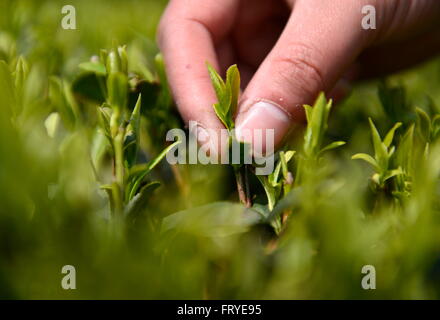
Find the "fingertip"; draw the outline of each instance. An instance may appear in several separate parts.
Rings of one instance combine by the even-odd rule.
[[[279,105],[271,101],[263,100],[253,104],[245,111],[239,114],[236,121],[237,127],[236,125],[235,135],[237,140],[253,144],[258,143],[261,138],[262,140],[262,149],[267,151],[268,146],[268,142],[275,147],[279,146],[284,137],[288,132],[292,123],[290,115]],[[273,137],[273,142],[266,141],[269,137]]]

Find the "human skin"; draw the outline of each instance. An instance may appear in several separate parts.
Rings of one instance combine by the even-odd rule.
[[[245,129],[275,129],[275,145],[279,145],[294,123],[304,121],[303,104],[311,104],[321,91],[336,97],[343,95],[349,83],[360,79],[374,77],[399,70],[416,64],[440,52],[440,0],[171,0],[161,20],[158,33],[158,42],[163,53],[170,85],[179,110],[185,121],[197,121],[206,139],[210,139],[206,129],[218,130],[224,128],[211,106],[217,101],[206,67],[207,61],[223,74],[231,64],[237,64],[242,74],[242,93],[236,120],[237,137]],[[376,29],[365,30],[361,24],[363,18],[362,7],[372,4],[376,10]]]

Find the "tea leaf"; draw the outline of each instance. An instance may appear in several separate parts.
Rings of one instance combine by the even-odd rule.
[[[238,69],[236,65],[232,65],[228,70],[227,73],[227,77],[226,84],[229,91],[230,89],[231,95],[231,100],[230,105],[228,108],[229,128],[233,128],[234,125],[232,120],[237,110],[240,91],[240,75]]]
[[[425,141],[429,142],[430,140],[431,125],[431,121],[428,115],[424,110],[420,108],[416,108],[416,112],[419,120],[419,128],[422,135],[425,140]]]
[[[379,170],[380,169],[378,165],[378,164],[374,158],[367,154],[361,153],[351,156],[353,160],[357,160],[358,159],[363,160],[372,165],[375,169]]]
[[[212,83],[218,100],[219,100],[219,102],[223,100],[224,91],[226,90],[226,86],[222,78],[221,77],[213,67],[208,63],[207,64],[209,74]]]
[[[371,118],[369,118],[370,127],[373,143],[375,153],[375,157],[377,161],[380,168],[387,168],[388,164],[388,154],[387,147],[383,144],[380,136]]]
[[[100,76],[105,76],[107,75],[107,71],[105,65],[99,62],[84,62],[79,65],[79,69],[80,68],[85,71],[94,73]]]
[[[394,136],[396,130],[401,127],[402,123],[398,122],[393,127],[388,133],[385,138],[383,142],[384,143],[386,147],[390,147],[391,144],[393,140]]]
[[[247,209],[241,204],[226,202],[218,202],[178,212],[167,217],[163,220],[161,229],[162,233],[169,232],[184,232],[197,235],[205,236],[210,238],[225,237],[246,232],[252,226],[262,221],[261,215],[252,209]]]
[[[337,148],[346,144],[346,142],[342,141],[336,141],[331,143],[322,149],[321,150],[319,154],[321,155],[326,152]]]
[[[161,184],[156,181],[149,183],[142,187],[137,195],[131,198],[125,209],[124,213],[127,217],[131,218],[135,218],[137,216],[148,207],[148,202],[153,193]]]
[[[140,94],[138,100],[134,109],[131,115],[127,129],[124,145],[126,156],[125,154],[128,167],[131,167],[135,162],[138,154],[140,137],[139,136],[140,125],[141,115],[141,103],[142,99]]]
[[[330,99],[327,103],[324,93],[321,93],[318,98],[313,107],[305,106],[307,117],[309,120],[308,124],[304,138],[305,139],[304,146],[304,150],[305,154],[309,157],[317,157],[322,143],[324,133],[327,128],[327,122],[330,109],[332,105],[332,101]]]
[[[127,99],[128,87],[127,77],[122,73],[119,72],[115,73],[111,73],[108,77],[107,81],[108,91],[108,103],[113,107],[117,109],[122,109],[126,108]]]

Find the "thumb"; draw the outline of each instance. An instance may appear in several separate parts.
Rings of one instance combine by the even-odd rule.
[[[345,0],[296,0],[292,14],[286,27],[272,51],[267,57],[249,84],[243,95],[236,121],[236,136],[240,140],[252,143],[253,136],[252,132],[270,129],[274,130],[274,145],[278,146],[294,122],[304,121],[303,104],[311,104],[321,91],[331,91],[336,81],[352,63],[365,46],[371,32],[362,29],[361,21],[363,16],[362,11],[361,1]],[[263,151],[265,147],[263,138]]]

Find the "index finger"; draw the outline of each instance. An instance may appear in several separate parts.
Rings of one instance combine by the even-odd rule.
[[[172,92],[178,108],[185,122],[196,121],[203,127],[216,130],[224,128],[211,106],[217,101],[206,66],[206,62],[211,63],[218,71],[219,67],[215,46],[226,35],[232,26],[238,2],[234,0],[172,0],[169,5],[161,21],[158,34],[158,42],[164,56],[168,78]]]

